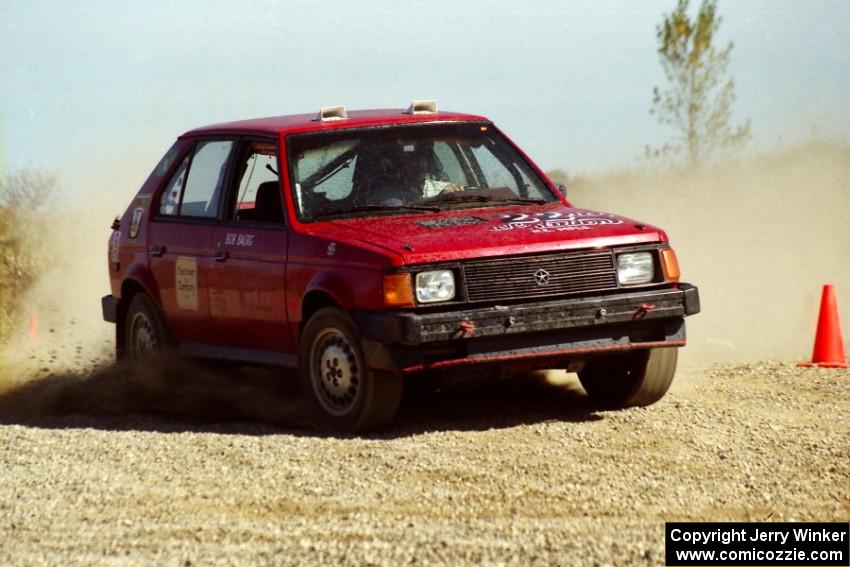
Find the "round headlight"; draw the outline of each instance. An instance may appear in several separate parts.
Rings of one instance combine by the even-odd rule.
[[[416,294],[417,300],[421,303],[428,303],[452,300],[455,296],[455,283],[453,273],[449,270],[439,270],[437,271],[431,271],[421,272],[416,275]]]
[[[638,252],[621,254],[617,256],[617,272],[618,280],[621,285],[627,285],[647,283],[652,281],[654,277],[654,264],[651,252]]]

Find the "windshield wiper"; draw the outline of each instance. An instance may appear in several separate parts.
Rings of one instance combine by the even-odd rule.
[[[360,205],[341,210],[318,214],[311,217],[314,219],[328,218],[338,216],[343,216],[354,213],[371,212],[441,212],[441,208],[434,206],[404,205],[384,205],[373,204],[369,205]]]
[[[465,195],[459,192],[445,193],[438,196],[427,201],[429,203],[489,203],[544,204],[548,201],[538,198],[523,198],[519,197],[511,198],[502,198],[494,197],[478,194]]]

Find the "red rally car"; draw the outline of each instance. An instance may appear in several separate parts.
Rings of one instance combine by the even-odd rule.
[[[615,215],[575,208],[537,166],[489,120],[480,116],[438,111],[433,101],[416,101],[407,109],[346,112],[343,107],[325,107],[316,114],[272,117],[202,127],[181,135],[149,176],[122,217],[114,222],[108,253],[111,293],[102,300],[104,320],[115,323],[118,358],[137,358],[166,347],[196,357],[298,369],[303,391],[322,423],[334,430],[353,431],[380,428],[395,416],[406,375],[489,367],[505,372],[515,368],[563,368],[576,372],[590,397],[609,408],[652,404],[664,395],[674,377],[678,347],[685,345],[685,316],[699,312],[698,288],[680,281],[676,257],[662,229]]]

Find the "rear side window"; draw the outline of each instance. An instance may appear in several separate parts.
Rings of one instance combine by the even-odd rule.
[[[160,198],[159,214],[167,216],[213,218],[217,217],[218,207],[223,189],[229,158],[234,141],[201,141],[196,145],[192,158],[186,157],[168,183]]]
[[[199,143],[196,148],[187,179],[180,209],[180,216],[205,217],[217,217],[217,207],[223,187],[228,158],[233,145],[233,141],[210,141]]]
[[[179,211],[179,207],[188,168],[189,160],[189,155],[183,161],[178,169],[173,175],[161,196],[159,211],[160,215],[171,216],[176,216]]]

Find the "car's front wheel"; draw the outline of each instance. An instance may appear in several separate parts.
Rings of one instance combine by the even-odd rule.
[[[634,406],[648,406],[660,400],[667,392],[675,374],[678,348],[656,348],[633,352],[623,355],[610,355],[590,360],[579,374],[580,382],[592,400],[605,407],[618,408]]]
[[[337,432],[352,432],[376,429],[390,422],[395,415],[401,400],[402,380],[399,374],[391,372],[376,372],[368,369],[359,337],[350,318],[340,309],[329,307],[320,310],[311,317],[303,331],[299,356],[299,365],[302,390],[323,427]]]

